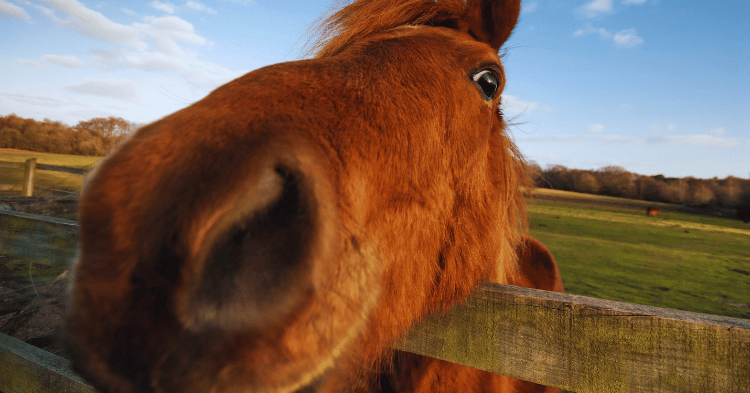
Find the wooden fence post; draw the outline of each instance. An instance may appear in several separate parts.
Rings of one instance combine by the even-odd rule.
[[[26,196],[29,197],[33,195],[34,181],[34,174],[36,166],[37,160],[36,158],[31,158],[26,160],[24,172],[24,178],[22,188],[22,196]]]

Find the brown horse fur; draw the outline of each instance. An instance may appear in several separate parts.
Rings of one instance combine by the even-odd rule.
[[[564,289],[559,271],[555,260],[549,249],[537,240],[526,236],[523,241],[518,247],[519,264],[520,274],[513,275],[509,274],[508,284],[525,287],[541,289],[549,291],[564,292]]]
[[[195,104],[143,128],[109,155],[88,178],[80,203],[81,240],[65,325],[73,363],[101,390],[109,392],[481,392],[553,391],[544,387],[458,365],[388,350],[389,345],[426,313],[445,310],[464,299],[482,279],[561,290],[558,272],[550,255],[522,236],[525,230],[524,163],[508,135],[499,107],[505,74],[497,52],[513,30],[520,11],[520,0],[359,0],[333,15],[327,27],[331,33],[315,59],[279,64],[254,71],[219,88]],[[473,78],[485,70],[500,82],[496,92]],[[525,259],[517,266],[517,248]]]
[[[656,208],[652,207],[647,207],[646,212],[647,212],[647,216],[652,217],[657,217],[657,216],[660,212],[660,210]]]

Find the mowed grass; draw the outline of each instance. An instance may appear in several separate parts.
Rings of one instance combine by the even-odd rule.
[[[536,190],[529,208],[531,234],[546,244],[556,257],[568,293],[674,309],[744,318],[750,317],[750,225],[731,219],[683,213],[681,206],[546,190]],[[644,210],[647,205],[655,205],[663,211],[657,218],[647,217]]]
[[[0,149],[0,161],[22,163],[31,158],[37,158],[37,163],[83,169],[91,169],[102,157],[81,156],[34,152],[14,149]],[[83,176],[69,173],[43,170],[36,170],[34,182],[36,186],[73,192],[79,192],[83,181]],[[0,185],[6,186],[1,188],[0,195],[18,195],[21,191],[24,172],[23,168],[0,168]]]

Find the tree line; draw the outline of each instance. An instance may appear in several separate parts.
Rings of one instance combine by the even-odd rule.
[[[652,201],[681,204],[697,207],[719,207],[736,209],[750,219],[750,180],[730,176],[724,179],[669,178],[662,175],[648,176],[631,173],[618,166],[607,166],[597,170],[570,169],[560,165],[549,166],[545,169],[532,162],[529,167],[529,173],[537,187]],[[25,119],[12,114],[0,117],[0,148],[10,148],[33,151],[75,155],[102,156],[141,126],[118,117],[94,118],[71,127],[58,121]]]
[[[533,161],[530,165],[530,174],[537,187],[644,200],[649,201],[681,204],[693,207],[719,207],[737,209],[743,206],[750,206],[750,180],[729,176],[723,179],[699,179],[691,177],[679,178],[669,178],[662,175],[648,176],[631,173],[618,166],[608,166],[595,170],[586,170],[570,169],[560,165],[548,166],[545,170]]]
[[[0,117],[0,148],[9,148],[41,152],[75,155],[98,156],[104,155],[118,143],[141,126],[118,117],[98,118],[93,118],[87,121],[81,121],[76,125],[71,127],[59,121],[27,119],[12,114]]]

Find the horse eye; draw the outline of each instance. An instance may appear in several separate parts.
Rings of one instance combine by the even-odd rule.
[[[476,86],[478,86],[480,90],[483,94],[485,99],[489,100],[493,99],[498,90],[499,90],[500,84],[494,72],[488,70],[484,70],[479,72],[473,76],[473,80]]]

